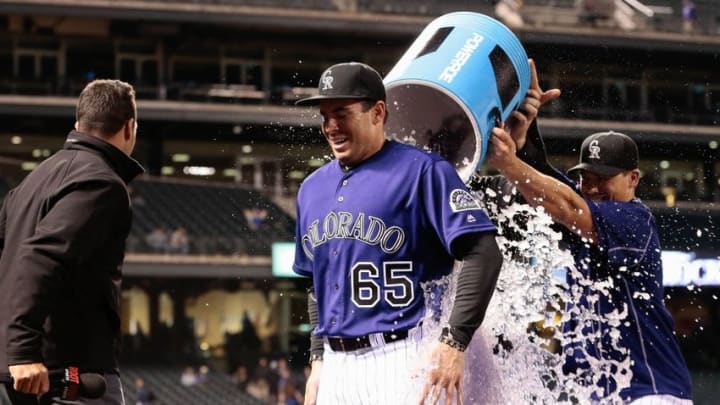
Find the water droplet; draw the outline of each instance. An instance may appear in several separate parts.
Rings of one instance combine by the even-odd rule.
[[[576,269],[572,257],[557,245],[563,236],[552,229],[553,221],[540,209],[514,204],[502,211],[489,209],[497,214],[497,222],[505,224],[497,238],[505,259],[496,287],[483,324],[466,352],[466,364],[473,364],[467,374],[475,381],[485,381],[476,388],[466,387],[465,398],[483,397],[487,403],[556,403],[559,395],[590,398],[592,387],[582,385],[562,373],[562,356],[580,354],[567,346],[561,356],[546,349],[555,340],[566,341],[574,336],[578,337],[585,323],[579,323],[573,334],[564,335],[558,326],[571,319],[587,319],[590,326],[602,321],[589,308],[573,307],[565,310],[564,302],[578,302],[577,298],[587,290],[593,293],[586,296],[591,304],[605,298],[618,287],[613,280],[599,283],[584,277],[593,263],[585,269]],[[442,326],[447,325],[456,281],[454,272],[452,276],[422,284],[426,303],[430,309],[423,320],[423,341],[418,361],[423,361],[436,340]],[[620,341],[619,325],[628,324],[627,310],[611,313],[605,322],[610,329],[615,329],[607,337]],[[619,372],[613,376],[621,387],[629,385],[629,359],[612,363]],[[542,375],[564,376],[550,385]],[[608,375],[609,365],[594,376],[595,381]],[[508,239],[512,231],[527,236],[518,241]],[[578,282],[568,286],[564,274]],[[557,268],[565,270],[561,277],[554,272]],[[482,190],[490,196],[494,191]],[[489,201],[478,195],[480,201]],[[528,333],[528,324],[533,332]]]

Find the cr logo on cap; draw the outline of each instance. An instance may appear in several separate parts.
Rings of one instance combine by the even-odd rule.
[[[594,140],[592,141],[591,141],[588,148],[590,153],[588,157],[588,159],[600,159],[599,152],[600,154],[600,149],[598,140]]]
[[[326,75],[322,78],[322,83],[323,85],[322,90],[324,90],[333,89],[332,84],[332,83],[334,79],[330,74],[332,72],[328,71]]]

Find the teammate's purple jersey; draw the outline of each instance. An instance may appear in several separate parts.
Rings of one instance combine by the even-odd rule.
[[[578,270],[587,278],[594,281],[613,281],[608,295],[596,291],[591,293],[593,299],[585,299],[576,304],[586,306],[601,319],[611,312],[627,310],[627,317],[612,328],[620,332],[619,347],[629,349],[633,376],[630,387],[621,391],[622,398],[634,400],[647,395],[671,395],[687,399],[691,398],[691,383],[687,367],[674,334],[674,322],[663,301],[662,270],[659,239],[654,217],[648,208],[637,198],[629,202],[594,202],[586,199],[592,215],[599,241],[598,245],[591,245],[573,237],[570,245]],[[611,329],[606,322],[586,322],[584,332],[600,337],[586,339],[585,348],[590,356],[606,359],[621,360],[626,355],[613,349],[611,342]],[[570,356],[566,365],[566,371],[582,372],[591,368],[582,356],[581,350],[574,350],[575,357]],[[615,388],[615,381],[605,381],[606,394]],[[574,319],[565,325],[566,331],[574,330],[574,322],[579,321]],[[574,283],[577,288],[587,288],[581,284]]]
[[[314,333],[320,336],[361,336],[371,333],[410,329],[418,324],[425,312],[423,292],[419,283],[446,275],[452,270],[454,260],[450,253],[452,241],[465,233],[495,231],[495,227],[462,182],[451,165],[439,156],[408,145],[388,140],[379,152],[359,165],[345,171],[336,159],[312,173],[303,183],[298,194],[295,262],[293,268],[296,273],[312,277],[318,302],[319,323]]]

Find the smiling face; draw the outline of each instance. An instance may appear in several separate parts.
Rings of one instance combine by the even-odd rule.
[[[323,118],[322,131],[330,146],[334,155],[343,165],[354,166],[378,152],[384,143],[384,129],[385,105],[383,101],[370,102],[362,100],[350,99],[328,99],[320,102],[320,112]]]
[[[640,176],[640,172],[637,168],[619,173],[613,176],[602,176],[583,170],[580,176],[580,184],[583,195],[587,198],[594,201],[630,201],[635,195],[635,190],[638,184]]]

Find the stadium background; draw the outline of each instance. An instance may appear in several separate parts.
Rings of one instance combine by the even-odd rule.
[[[476,1],[448,0],[33,0],[0,2],[0,197],[40,161],[60,148],[73,122],[75,99],[84,85],[93,78],[118,78],[132,83],[138,92],[139,120],[138,145],[134,155],[147,169],[147,174],[131,185],[136,218],[129,241],[123,293],[123,377],[129,403],[135,403],[135,378],[142,377],[161,403],[178,404],[263,403],[252,396],[280,396],[302,386],[308,331],[304,280],[273,272],[273,244],[293,241],[294,196],[302,179],[330,158],[314,112],[293,107],[293,100],[314,92],[318,75],[329,64],[352,60],[367,62],[386,74],[421,30],[435,16],[460,9],[497,16],[511,26],[536,62],[543,87],[561,87],[564,96],[544,110],[541,124],[554,164],[565,168],[575,159],[581,138],[591,132],[612,129],[630,134],[640,144],[644,180],[639,194],[657,214],[665,250],[675,251],[676,265],[666,297],[677,324],[677,333],[694,378],[696,404],[715,403],[720,372],[720,277],[717,203],[720,199],[720,1],[696,0],[698,18],[690,28],[682,21],[682,0],[524,0]],[[158,228],[186,235],[187,244],[159,245],[147,236]],[[280,244],[275,245],[277,270],[289,270]],[[194,379],[182,372],[191,367],[198,372]]]

